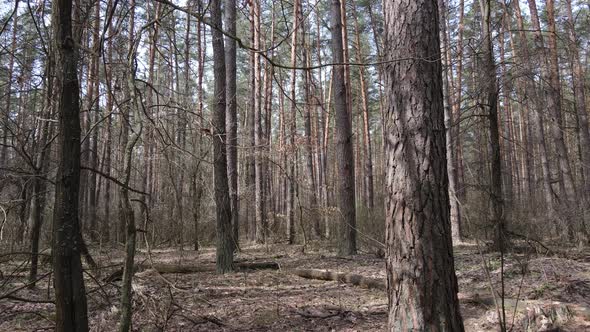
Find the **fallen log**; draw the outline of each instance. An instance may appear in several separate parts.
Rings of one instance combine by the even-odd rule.
[[[162,263],[154,263],[153,265],[148,263],[143,263],[134,265],[134,271],[137,272],[143,271],[149,269],[153,269],[162,274],[166,274],[177,273],[181,274],[190,273],[213,272],[217,269],[214,264],[184,264]],[[278,263],[273,261],[261,262],[251,262],[243,261],[234,263],[234,267],[235,271],[240,272],[267,269],[277,270],[281,268]],[[105,282],[111,282],[121,280],[123,273],[123,268],[117,270],[104,279]]]
[[[335,281],[354,285],[370,289],[375,289],[386,290],[386,283],[385,279],[365,277],[361,275],[345,273],[340,273],[328,270],[310,269],[295,269],[291,271],[291,273],[303,278],[330,281]]]

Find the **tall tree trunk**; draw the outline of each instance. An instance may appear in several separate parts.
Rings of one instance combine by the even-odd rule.
[[[237,88],[236,41],[232,38],[227,37],[225,41],[225,54],[227,90],[226,94],[227,104],[227,152],[228,172],[231,204],[232,216],[232,233],[233,243],[236,248],[239,246],[239,219],[238,180],[237,129],[238,125],[237,114]],[[236,0],[226,0],[225,7],[225,26],[227,33],[236,36]]]
[[[374,190],[373,167],[373,152],[370,128],[370,119],[368,97],[366,75],[366,71],[364,66],[360,66],[359,71],[360,89],[361,99],[363,134],[363,143],[365,154],[363,162],[365,185],[364,195],[367,207],[372,210],[374,206]],[[360,32],[356,8],[356,5],[352,1],[352,15],[354,19],[355,36],[356,50],[358,62],[363,63],[364,59],[360,37]]]
[[[502,25],[501,31],[498,36],[500,59],[500,72],[502,89],[504,92],[502,98],[502,105],[503,111],[500,111],[500,114],[504,114],[504,117],[500,116],[500,125],[503,132],[501,142],[501,147],[503,159],[503,166],[504,172],[503,177],[504,181],[505,203],[506,209],[509,214],[514,204],[515,190],[513,180],[516,175],[517,181],[516,192],[518,192],[519,185],[518,172],[515,172],[513,167],[516,163],[513,157],[513,144],[515,140],[513,133],[513,120],[512,115],[513,109],[511,99],[511,94],[513,89],[512,78],[512,74],[508,70],[506,65],[505,36],[509,31],[508,20],[508,13],[503,6]]]
[[[491,219],[496,232],[494,239],[495,247],[503,251],[504,225],[504,202],[502,176],[502,169],[500,145],[498,110],[498,92],[496,70],[496,66],[493,52],[491,28],[491,4],[490,0],[479,0],[481,14],[482,16],[483,62],[482,75],[480,81],[482,85],[484,96],[480,105],[485,112],[488,120],[490,135],[491,160],[490,189]]]
[[[311,220],[314,236],[321,237],[320,219],[317,212],[318,206],[317,175],[316,160],[314,150],[315,143],[313,126],[315,109],[314,108],[318,106],[312,100],[313,77],[311,70],[306,70],[304,78],[305,101],[304,114],[304,125],[306,141],[306,150],[307,154],[306,163],[310,184],[310,207],[311,213],[308,215]],[[311,66],[311,57],[309,45],[306,38],[305,26],[305,22],[301,20],[302,28],[302,48],[303,58],[307,67]]]
[[[339,248],[340,255],[352,255],[356,254],[356,235],[355,178],[352,129],[349,111],[347,87],[345,83],[345,65],[337,65],[333,67],[333,79],[334,99],[336,126],[336,150],[338,169],[338,190],[340,239]],[[341,10],[341,2],[346,0],[332,0],[332,50],[333,62],[337,64],[343,64],[345,60],[343,48],[342,23]]]
[[[89,117],[94,114],[93,122],[97,123],[99,119],[99,102],[100,98],[99,93],[99,64],[100,60],[98,56],[100,52],[100,1],[96,1],[95,6],[95,15],[93,25],[93,44],[92,49],[94,52],[92,63],[92,76],[88,78],[94,82],[91,85],[93,90],[90,94],[91,98],[88,111]],[[91,172],[88,177],[87,198],[87,213],[90,237],[91,241],[97,241],[98,238],[97,212],[97,176],[97,172]],[[90,145],[90,151],[86,151],[89,154],[90,168],[94,169],[98,169],[98,136],[99,128],[92,128],[93,132],[87,139],[92,138]],[[95,112],[90,112],[91,108]]]
[[[137,88],[135,84],[137,67],[135,64],[135,59],[137,55],[137,49],[141,36],[136,39],[135,32],[135,0],[130,1],[128,49],[127,70],[125,74],[125,95],[130,99],[124,110],[127,119],[123,119],[121,132],[122,136],[121,142],[124,148],[122,157],[123,165],[122,173],[124,186],[119,187],[119,204],[120,224],[123,225],[125,232],[125,249],[126,253],[124,261],[121,294],[121,303],[120,308],[121,314],[120,319],[119,331],[126,332],[131,329],[132,307],[132,280],[134,272],[134,261],[136,245],[136,232],[134,212],[132,208],[127,187],[131,179],[133,156],[133,150],[142,133],[143,128],[140,116],[140,108],[142,104],[137,94]],[[129,137],[131,127],[133,122],[132,135],[133,136]]]
[[[201,131],[203,128],[204,93],[203,86],[204,68],[206,48],[205,26],[202,21],[198,20],[197,23],[197,55],[198,59],[197,96],[197,112],[198,116],[197,121],[197,126]],[[199,250],[199,224],[201,217],[201,213],[200,209],[203,190],[203,184],[200,163],[198,163],[194,168],[194,173],[192,177],[193,195],[193,222],[194,234],[193,243],[195,252]],[[203,152],[202,136],[198,136],[195,152],[201,155]],[[202,2],[197,0],[197,11],[201,16],[202,12]]]
[[[456,187],[457,178],[455,152],[457,148],[454,144],[455,140],[453,136],[454,126],[458,125],[454,118],[451,83],[453,78],[449,42],[447,38],[447,15],[446,0],[438,0],[440,16],[440,22],[442,42],[441,48],[443,63],[443,67],[445,106],[444,112],[445,124],[445,135],[447,150],[446,150],[448,178],[449,182],[450,216],[452,235],[453,242],[462,242],[461,218],[459,202]]]
[[[265,212],[264,183],[265,174],[264,169],[264,162],[265,156],[263,155],[264,135],[263,131],[262,98],[261,93],[262,89],[261,68],[261,58],[259,54],[255,52],[253,69],[254,79],[254,140],[255,152],[254,159],[255,181],[255,207],[256,229],[256,242],[261,243],[265,243],[267,234],[266,216]],[[259,50],[261,43],[261,30],[260,19],[261,13],[260,4],[260,0],[253,0],[253,7],[254,31],[254,49]]]
[[[545,45],[539,20],[536,2],[535,0],[528,0],[531,17],[532,26],[534,31],[534,40],[536,48],[540,53],[541,61],[541,76],[544,83],[543,87],[546,99],[546,107],[549,111],[550,123],[550,131],[551,137],[554,142],[558,165],[557,180],[560,190],[561,200],[565,202],[571,202],[574,197],[573,191],[575,189],[571,180],[571,171],[563,134],[561,107],[561,94],[556,49],[555,22],[553,15],[553,1],[547,0],[547,13],[549,25],[549,43]]]
[[[546,3],[548,26],[548,40],[550,80],[550,90],[555,107],[551,109],[552,121],[553,125],[551,131],[555,140],[557,157],[559,164],[559,172],[562,173],[565,190],[561,193],[565,195],[566,204],[577,203],[577,193],[565,140],[563,119],[561,99],[561,84],[559,70],[559,63],[557,51],[557,34],[555,16],[554,0],[547,0]]]
[[[248,189],[250,202],[254,197],[254,208],[252,208],[252,204],[248,204],[247,209],[248,207],[248,239],[255,242],[257,231],[256,206],[256,202],[255,198],[256,194],[256,172],[255,168],[257,148],[256,143],[255,118],[256,108],[256,102],[257,94],[255,80],[256,73],[255,70],[255,63],[259,55],[254,52],[250,52],[250,58],[251,63],[250,68],[250,85],[251,89],[250,102],[250,110],[247,115],[247,123],[249,143],[250,148],[247,163],[247,172],[246,185]],[[251,30],[251,34],[252,44],[254,44],[257,34],[256,30],[260,28],[256,26],[256,6],[253,1],[250,2]]]
[[[11,159],[7,157],[9,153],[8,148],[9,125],[11,116],[12,94],[12,83],[14,71],[14,65],[16,56],[18,21],[18,12],[19,0],[16,0],[14,5],[15,9],[12,26],[11,47],[8,64],[7,81],[5,95],[6,100],[5,105],[4,113],[2,116],[3,133],[2,134],[2,145],[0,148],[0,165],[6,165],[6,162]]]
[[[268,216],[272,216],[272,225],[274,225],[276,212],[274,203],[277,199],[273,194],[273,174],[270,161],[270,152],[273,144],[272,135],[273,90],[274,68],[272,64],[267,62],[265,67],[264,84],[265,97],[264,106],[264,116],[265,120],[264,133],[264,138],[265,146],[262,147],[265,157],[263,166],[265,175],[264,192],[266,212],[266,223],[265,236],[268,237],[269,233],[270,225],[268,220]],[[271,24],[269,41],[271,45],[275,45],[275,23],[274,2],[271,6]],[[274,60],[275,54],[274,50],[270,49],[267,54],[268,57]]]
[[[148,19],[157,21],[150,30],[148,58],[148,75],[147,79],[149,86],[146,90],[146,95],[145,100],[147,116],[153,116],[154,112],[157,120],[159,112],[159,106],[153,107],[158,104],[158,97],[154,98],[154,94],[153,87],[159,85],[159,70],[155,70],[157,61],[156,57],[161,23],[159,20],[162,12],[162,2],[151,2],[151,9],[148,2],[149,13],[148,11]],[[154,174],[154,162],[155,146],[154,129],[148,123],[144,131],[143,143],[145,152],[143,155],[143,163],[145,172],[142,178],[142,186],[144,191],[150,195],[146,199],[149,207],[152,201],[157,201],[157,197],[150,194],[159,192],[156,187],[156,177]]]
[[[443,91],[440,55],[438,11],[436,0],[403,0],[399,1],[384,2],[386,59],[392,61],[385,69],[385,86],[387,98],[386,121],[386,152],[387,185],[386,208],[386,260],[389,307],[388,331],[464,331],[459,308],[457,279],[455,275],[452,247],[445,146]],[[430,61],[418,60],[395,61],[402,58],[425,59]]]
[[[126,243],[125,241],[126,253],[122,280],[121,299],[121,314],[119,331],[126,332],[131,329],[132,305],[132,280],[134,272],[134,260],[136,248],[136,232],[135,217],[129,196],[128,186],[131,180],[133,160],[133,152],[134,148],[141,136],[143,129],[141,117],[141,109],[142,105],[138,95],[135,83],[136,68],[135,61],[140,38],[138,36],[137,41],[131,38],[129,57],[127,60],[128,69],[127,78],[127,87],[130,99],[128,112],[129,116],[128,121],[123,124],[124,128],[123,131],[127,136],[131,128],[131,136],[126,142],[123,167],[124,177],[122,183],[125,185],[120,187],[120,205],[122,208],[120,212],[126,231]]]
[[[296,96],[297,70],[292,69],[290,83],[290,97],[289,136],[289,157],[287,158],[289,163],[288,170],[288,188],[287,195],[288,199],[287,208],[287,226],[288,244],[294,244],[296,232],[295,223],[295,210],[294,210],[296,178],[295,173],[297,158],[297,149],[295,144],[296,128],[296,117],[297,113]],[[297,66],[297,48],[300,19],[299,11],[300,9],[299,0],[294,0],[293,7],[291,49],[290,59],[292,68]]]
[[[573,76],[574,93],[576,114],[578,121],[578,136],[581,150],[580,157],[582,180],[582,186],[586,201],[587,206],[590,205],[590,134],[589,123],[586,100],[586,85],[584,69],[580,58],[580,54],[578,46],[578,38],[575,29],[575,23],[572,9],[571,0],[566,0],[565,3],[568,20],[569,53]]]
[[[113,88],[113,45],[112,38],[109,38],[107,45],[107,58],[108,66],[105,65],[106,87],[107,92],[106,101],[106,106],[107,120],[106,127],[105,158],[104,162],[105,172],[107,176],[111,177],[112,143],[112,118],[114,93]],[[104,196],[104,207],[105,205],[104,217],[101,226],[101,242],[104,244],[109,243],[111,239],[110,234],[111,222],[111,181],[105,181]],[[109,0],[107,7],[107,12],[110,13],[113,5],[113,1]],[[108,29],[109,33],[113,33],[113,24],[111,19]]]
[[[226,123],[226,71],[224,59],[224,45],[222,29],[221,6],[221,0],[212,0],[211,5],[212,39],[214,62],[214,106],[212,124],[213,131],[214,165],[214,186],[216,209],[217,233],[217,242],[216,257],[217,271],[220,273],[225,273],[233,270],[233,253],[231,219],[231,205],[229,193],[227,170],[227,156],[225,127]]]
[[[80,253],[78,209],[80,188],[80,105],[77,56],[76,48],[72,33],[72,0],[55,0],[52,5],[52,23],[54,43],[53,47],[56,67],[55,73],[56,79],[55,99],[59,116],[59,164],[56,180],[55,203],[53,219],[53,248],[52,252],[53,260],[56,318],[56,331],[88,331],[87,305]]]
[[[551,179],[547,146],[545,138],[544,120],[541,112],[544,109],[542,100],[537,94],[537,88],[535,82],[532,78],[525,79],[525,88],[527,93],[533,96],[525,102],[528,104],[535,103],[536,110],[528,110],[527,115],[533,124],[534,138],[539,148],[538,153],[541,160],[541,166],[543,177],[542,181],[543,183],[544,199],[545,203],[553,214],[554,206],[553,191],[551,187]],[[520,47],[515,49],[515,52],[525,65],[525,75],[530,76],[534,74],[533,69],[528,60],[531,56],[528,44],[528,39],[525,32],[525,27],[519,4],[516,0],[513,4],[517,22],[517,26],[519,33],[519,41]],[[532,163],[531,160],[532,149],[526,155],[526,165],[529,170]],[[528,183],[533,189],[532,182]],[[523,89],[521,93],[526,93]],[[534,101],[529,101],[531,99]]]
[[[47,145],[48,141],[53,134],[53,126],[50,127],[49,123],[43,122],[41,130],[39,144],[41,148],[36,164],[36,169],[37,177],[33,181],[33,198],[31,203],[30,222],[30,234],[31,260],[29,278],[29,288],[34,288],[36,284],[38,268],[38,257],[41,228],[44,220],[44,212],[46,204],[46,197],[47,183],[45,179],[39,178],[49,166],[50,159],[48,157],[50,150]],[[45,90],[45,95],[43,101],[43,116],[49,118],[52,116],[53,107],[51,101],[53,90],[53,57],[49,54],[46,64],[44,83]]]
[[[453,165],[454,176],[456,181],[455,186],[455,191],[457,200],[464,199],[466,194],[464,179],[461,132],[461,116],[463,92],[463,66],[464,50],[463,43],[465,7],[464,0],[459,0],[459,21],[457,41],[457,73],[455,87],[453,105],[453,109],[452,109],[454,121],[452,131],[451,133],[454,144],[453,149],[455,150],[453,154],[454,160],[452,161]]]

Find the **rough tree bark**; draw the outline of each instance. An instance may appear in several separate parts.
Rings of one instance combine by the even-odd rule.
[[[233,270],[233,252],[231,222],[231,206],[229,194],[227,171],[227,163],[226,134],[225,130],[226,122],[226,71],[224,59],[224,45],[222,29],[221,6],[221,0],[211,0],[212,41],[214,60],[214,106],[212,124],[213,133],[214,165],[214,188],[216,208],[217,234],[216,253],[217,271],[220,273],[225,273]]]
[[[355,185],[354,156],[353,153],[353,139],[351,121],[348,110],[347,90],[345,82],[345,65],[337,65],[333,67],[333,79],[334,103],[336,126],[336,150],[338,173],[338,198],[340,227],[339,252],[342,255],[353,255],[357,253],[356,244],[356,232]],[[332,50],[333,62],[339,64],[344,63],[341,9],[341,0],[332,0],[332,39]]]
[[[386,177],[387,181],[386,212],[386,261],[389,308],[388,331],[464,331],[459,309],[457,280],[455,275],[452,247],[447,175],[442,75],[440,56],[438,10],[437,0],[401,0],[384,2],[385,26],[384,60],[392,62],[385,65],[385,91],[387,96],[386,119]],[[413,59],[399,61],[394,59]]]
[[[52,251],[53,261],[56,316],[56,331],[88,331],[87,305],[80,253],[78,209],[79,209],[80,177],[80,104],[78,74],[77,52],[72,33],[72,0],[55,0],[52,5],[52,23],[54,43],[53,47],[56,67],[55,73],[56,77],[55,96],[59,118],[60,131],[59,136],[58,172],[56,177],[55,202],[53,220],[53,247]]]

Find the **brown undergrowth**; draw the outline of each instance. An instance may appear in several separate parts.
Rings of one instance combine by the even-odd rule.
[[[137,273],[133,281],[134,298],[133,331],[381,331],[385,329],[387,318],[387,297],[383,290],[369,289],[336,282],[301,278],[288,272],[294,269],[325,269],[337,272],[353,273],[373,278],[385,278],[383,260],[365,253],[354,257],[337,257],[327,252],[306,250],[304,254],[299,246],[272,245],[268,246],[245,246],[236,259],[248,261],[278,261],[281,269],[241,272],[224,275],[207,272],[162,275],[149,269]],[[505,303],[508,327],[513,326],[513,331],[538,331],[544,328],[558,328],[564,331],[590,331],[590,261],[590,251],[573,251],[544,254],[526,252],[508,254],[505,269],[507,295]],[[459,280],[462,311],[467,331],[497,331],[497,316],[490,290],[490,281],[485,272],[476,246],[466,245],[455,248],[455,261]],[[37,331],[53,329],[52,288],[44,278],[38,283],[36,290],[22,289],[0,300],[0,331]],[[122,252],[111,250],[99,252],[95,249],[95,258],[103,268],[98,278],[96,271],[86,277],[89,306],[89,319],[92,331],[113,331],[117,330],[120,281],[108,282],[102,281],[122,260]],[[154,263],[211,264],[214,259],[214,249],[205,249],[199,252],[175,249],[160,249],[152,252]],[[1,262],[0,297],[26,283],[26,262],[16,256]],[[496,287],[499,281],[499,258],[488,252],[484,256],[487,261],[492,285]],[[147,261],[146,252],[140,252],[136,261]]]

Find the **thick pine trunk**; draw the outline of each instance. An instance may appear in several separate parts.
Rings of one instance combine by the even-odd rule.
[[[389,307],[388,331],[464,331],[459,309],[457,280],[455,274],[452,248],[446,156],[442,75],[440,56],[438,10],[437,0],[403,0],[399,1],[384,2],[385,26],[385,60],[393,61],[385,67],[385,91],[387,96],[386,121],[386,238],[387,257],[386,261]]]

